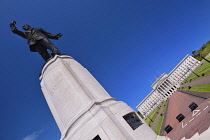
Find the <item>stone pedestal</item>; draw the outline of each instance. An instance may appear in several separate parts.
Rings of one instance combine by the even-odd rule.
[[[130,140],[155,140],[157,136],[131,108],[126,104],[124,102],[118,101],[111,97],[97,81],[86,69],[71,57],[66,55],[59,56],[57,55],[45,64],[42,70],[40,78],[41,82],[41,88],[51,111],[59,128],[61,132],[61,140]]]

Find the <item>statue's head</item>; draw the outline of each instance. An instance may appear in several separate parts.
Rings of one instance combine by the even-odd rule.
[[[21,27],[25,30],[27,30],[31,28],[31,26],[30,25],[26,24]]]

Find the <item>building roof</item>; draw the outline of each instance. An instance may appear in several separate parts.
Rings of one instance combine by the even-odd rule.
[[[158,86],[156,85],[159,85],[159,83],[161,83],[165,78],[166,76],[167,78],[167,74],[166,73],[162,73],[164,74],[161,74],[161,76],[157,78],[156,77],[156,81],[150,86],[154,89]]]

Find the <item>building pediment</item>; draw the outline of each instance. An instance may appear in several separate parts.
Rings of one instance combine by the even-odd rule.
[[[156,77],[156,81],[150,86],[154,89],[155,89],[167,78],[167,74],[166,73],[162,73],[164,74],[161,74],[161,76],[157,78]]]

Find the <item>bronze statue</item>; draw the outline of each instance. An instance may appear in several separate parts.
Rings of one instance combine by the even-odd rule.
[[[23,25],[23,27],[22,28],[26,31],[24,32],[23,32],[17,29],[15,25],[16,23],[16,21],[12,21],[10,24],[10,27],[13,33],[18,35],[28,40],[29,48],[30,46],[30,51],[34,52],[38,52],[46,62],[51,56],[57,55],[55,54],[59,55],[60,53],[53,43],[48,39],[53,39],[57,40],[63,35],[61,34],[54,35],[52,34],[47,32],[41,28],[33,28],[29,25]],[[48,49],[52,51],[51,55],[48,53],[47,49]]]

